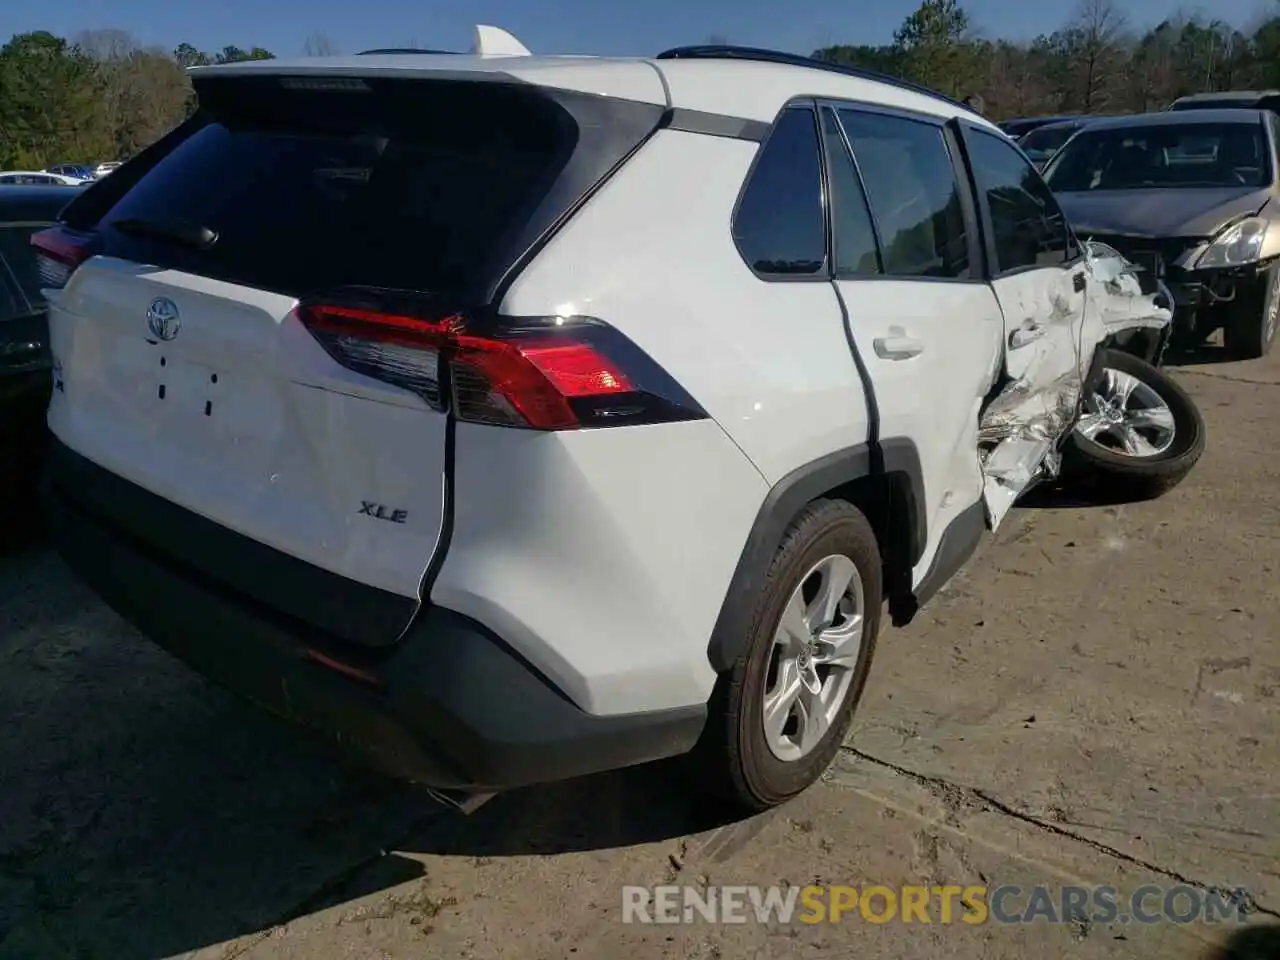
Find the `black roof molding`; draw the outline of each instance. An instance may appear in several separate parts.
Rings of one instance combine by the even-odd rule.
[[[356,55],[428,55],[455,54],[457,51],[452,51],[421,48],[377,48],[369,50],[361,51]]]

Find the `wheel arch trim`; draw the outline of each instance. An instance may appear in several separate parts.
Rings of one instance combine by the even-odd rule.
[[[926,502],[920,457],[914,442],[906,438],[890,438],[874,445],[860,444],[833,452],[795,469],[774,484],[765,497],[750,530],[715,623],[708,646],[708,657],[718,674],[729,669],[748,643],[755,598],[763,585],[771,563],[791,523],[809,503],[860,479],[898,474],[904,475],[908,492],[906,557],[912,566],[920,561],[928,537],[923,507]],[[870,517],[874,528],[882,518]]]

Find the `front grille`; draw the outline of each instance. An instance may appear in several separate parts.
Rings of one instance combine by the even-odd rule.
[[[1122,235],[1089,234],[1087,238],[1112,247],[1128,260],[1140,267],[1139,278],[1144,293],[1155,293],[1156,281],[1162,279],[1177,280],[1181,271],[1172,265],[1183,253],[1202,242],[1193,238],[1163,238],[1137,237]]]
[[[1157,238],[1116,235],[1090,234],[1088,238],[1109,245],[1133,262],[1148,268],[1159,268],[1161,276],[1169,265],[1189,249],[1198,245],[1201,241],[1194,238]]]

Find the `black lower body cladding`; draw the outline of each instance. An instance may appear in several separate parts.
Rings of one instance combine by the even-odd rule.
[[[80,485],[95,475],[110,487],[126,483],[56,444],[45,488],[56,546],[68,565],[112,607],[154,641],[210,679],[277,714],[326,735],[393,776],[441,788],[474,791],[500,790],[618,768],[687,752],[697,742],[705,723],[705,707],[601,718],[586,714],[481,624],[440,608],[424,609],[401,644],[385,654],[337,645],[261,604],[172,561],[163,552],[135,537],[101,495],[90,500]],[[133,487],[138,497],[160,499]]]
[[[371,587],[324,570],[244,536],[168,501],[102,468],[56,441],[50,452],[49,473],[52,481],[90,515],[103,516],[170,563],[186,566],[195,574],[337,640],[371,648],[392,645],[412,620],[418,608],[416,600]]]

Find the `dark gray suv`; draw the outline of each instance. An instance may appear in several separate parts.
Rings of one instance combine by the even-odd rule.
[[[20,494],[29,487],[37,474],[45,446],[45,414],[51,390],[51,363],[48,342],[46,306],[40,290],[35,251],[30,244],[30,235],[54,222],[64,205],[82,192],[77,187],[0,186],[0,503],[21,504],[20,511],[30,502]]]

